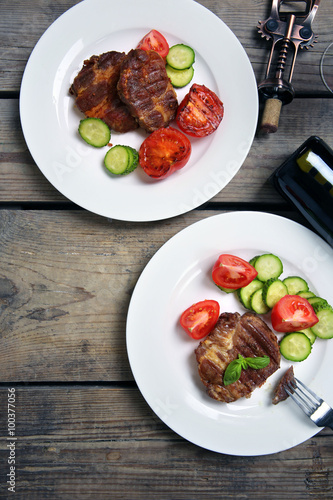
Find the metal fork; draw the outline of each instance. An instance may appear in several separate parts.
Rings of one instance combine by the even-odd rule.
[[[329,427],[333,430],[333,410],[324,400],[320,398],[311,390],[295,377],[294,379],[286,384],[285,389],[287,393],[313,422],[320,427]]]

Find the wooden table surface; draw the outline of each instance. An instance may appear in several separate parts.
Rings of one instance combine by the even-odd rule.
[[[313,27],[319,37],[315,47],[298,55],[293,82],[296,92],[295,100],[283,109],[278,132],[267,136],[257,134],[243,166],[229,184],[204,206],[180,216],[157,222],[135,223],[112,220],[87,212],[66,199],[48,182],[32,159],[20,128],[19,94],[22,75],[29,56],[41,35],[64,12],[78,2],[74,0],[0,0],[0,292],[0,498],[12,498],[8,482],[10,456],[15,455],[15,498],[26,499],[228,499],[333,499],[333,430],[325,429],[306,442],[286,451],[265,456],[245,457],[220,454],[206,450],[188,442],[169,429],[150,409],[136,385],[128,362],[125,337],[126,316],[131,294],[141,273],[151,258],[169,238],[192,223],[221,212],[251,210],[280,214],[307,226],[305,219],[283,200],[268,181],[273,171],[311,135],[317,135],[333,146],[333,99],[321,80],[319,68],[322,53],[332,40],[333,2],[322,0]],[[250,59],[258,82],[263,79],[270,45],[261,39],[256,30],[257,21],[269,16],[270,0],[200,0],[202,4],[225,22],[240,40]],[[16,423],[15,451],[11,452],[8,442],[8,394],[15,393]]]

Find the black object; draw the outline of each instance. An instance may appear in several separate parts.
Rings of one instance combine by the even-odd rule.
[[[270,179],[277,190],[300,211],[302,215],[306,218],[316,231],[320,235],[333,247],[333,151],[323,140],[315,136],[310,136],[274,173]]]

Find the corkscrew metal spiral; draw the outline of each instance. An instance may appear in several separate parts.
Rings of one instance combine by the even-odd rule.
[[[284,0],[272,0],[272,6],[270,16],[263,22],[259,21],[257,28],[262,37],[272,41],[272,43],[266,70],[265,79],[258,85],[258,89],[261,96],[265,103],[260,129],[264,132],[268,133],[277,132],[279,120],[282,105],[290,103],[294,97],[295,91],[291,83],[292,78],[295,66],[296,58],[299,48],[310,49],[316,41],[317,36],[312,32],[312,23],[318,9],[320,0],[298,0],[291,2]],[[297,4],[298,2],[306,5],[305,9],[297,11],[287,10],[293,4]],[[292,56],[288,78],[285,75],[288,57],[291,51]],[[273,62],[276,58],[275,69]],[[284,13],[282,7],[286,8]]]

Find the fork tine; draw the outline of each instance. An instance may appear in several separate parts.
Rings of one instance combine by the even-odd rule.
[[[286,392],[293,400],[303,411],[307,416],[310,416],[312,412],[305,400],[300,395],[299,393],[294,392],[295,390],[293,386],[289,383],[284,387]]]
[[[318,406],[323,403],[323,399],[322,399],[315,394],[312,390],[299,380],[300,379],[295,378],[296,383],[299,387],[300,386],[311,395],[313,399],[316,403]]]
[[[298,379],[294,378],[294,380],[288,383],[285,389],[287,393],[301,408],[308,416],[311,416],[313,413],[323,401],[314,393]]]

